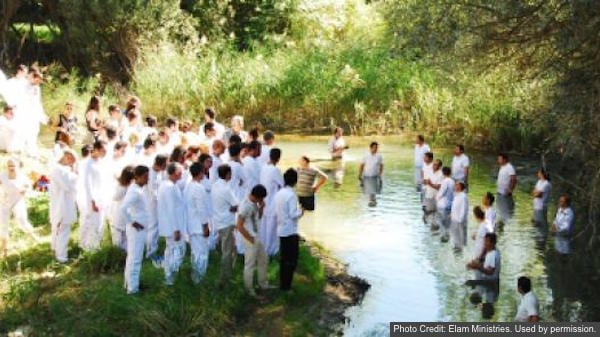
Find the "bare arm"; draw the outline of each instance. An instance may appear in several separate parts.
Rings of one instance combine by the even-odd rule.
[[[254,244],[254,238],[250,235],[246,229],[245,230],[244,223],[245,221],[243,217],[239,216],[238,217],[237,223],[236,225],[237,229],[244,238],[253,244]]]

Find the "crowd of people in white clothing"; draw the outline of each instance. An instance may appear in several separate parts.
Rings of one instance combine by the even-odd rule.
[[[68,102],[56,125],[54,159],[50,174],[50,220],[52,232],[51,246],[58,262],[69,263],[68,247],[72,224],[79,223],[79,244],[85,252],[98,251],[108,222],[113,245],[127,252],[124,275],[127,293],[138,293],[143,259],[150,259],[155,266],[163,269],[167,287],[174,283],[189,245],[193,282],[199,283],[206,273],[210,251],[218,248],[221,252],[221,277],[224,282],[230,279],[236,254],[244,254],[244,284],[250,294],[255,296],[254,272],[258,272],[258,287],[268,290],[267,267],[269,256],[280,255],[280,290],[290,291],[299,251],[298,221],[304,212],[316,209],[314,195],[328,179],[328,175],[310,164],[310,157],[301,157],[298,169],[290,168],[282,174],[278,166],[282,151],[275,146],[274,132],[244,131],[243,117],[233,116],[229,129],[217,122],[215,110],[205,108],[204,123],[195,132],[191,122],[168,118],[161,129],[153,115],[142,118],[140,98],[130,97],[124,110],[111,104],[105,117],[102,113],[100,97],[92,96],[85,112],[85,130],[80,132],[72,103]],[[421,198],[425,222],[458,252],[463,251],[469,240],[468,232],[472,232],[472,260],[466,265],[476,273],[469,284],[477,288],[472,298],[491,306],[498,295],[501,256],[496,246],[499,229],[511,217],[514,206],[513,193],[517,183],[516,172],[506,154],[498,154],[499,168],[496,193],[486,192],[480,205],[470,209],[468,200],[470,161],[462,145],[457,145],[451,165],[444,166],[419,134],[414,151],[415,183]],[[14,78],[1,81],[0,92],[7,104],[0,120],[0,149],[15,155],[25,153],[36,157],[39,126],[47,120],[41,104],[39,83],[43,77],[39,72],[20,66]],[[27,218],[25,194],[31,183],[21,169],[21,161],[15,156],[7,160],[7,171],[0,174],[0,186],[3,196],[0,211],[0,250],[6,255],[9,239],[8,224],[12,213],[21,229],[39,240]],[[359,167],[359,179],[371,206],[376,206],[376,195],[380,193],[384,158],[378,153],[379,143],[372,142]],[[550,231],[557,235],[556,248],[562,255],[570,252],[569,239],[574,227],[574,216],[568,196],[562,195]],[[534,222],[544,232],[547,227],[548,204],[551,187],[548,174],[541,168],[533,194]],[[340,162],[333,175],[335,187],[343,182],[345,141],[342,128],[336,128],[329,143],[332,162]],[[519,309],[519,319],[538,319],[537,304],[528,279],[519,280],[519,288],[526,296],[528,304]],[[466,228],[471,212],[476,220],[476,230]],[[82,139],[84,144],[79,155],[71,148]],[[160,238],[165,242],[164,252],[158,252]]]

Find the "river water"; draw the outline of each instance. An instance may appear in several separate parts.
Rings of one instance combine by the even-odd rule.
[[[300,231],[306,238],[320,244],[348,266],[349,272],[367,280],[371,287],[360,305],[350,308],[347,313],[349,319],[344,330],[346,336],[388,336],[390,321],[482,321],[481,311],[469,301],[470,288],[462,284],[473,275],[464,267],[470,257],[473,243],[471,236],[476,227],[471,215],[468,231],[469,245],[463,254],[454,254],[449,243],[442,243],[423,222],[420,202],[413,183],[413,146],[380,138],[380,151],[384,159],[383,193],[379,196],[376,207],[368,207],[368,198],[361,193],[357,178],[358,163],[367,150],[369,139],[355,139],[350,141],[344,180],[341,188],[335,188],[329,181],[317,196],[317,210],[300,220]],[[516,288],[516,279],[525,274],[532,279],[533,288],[540,302],[541,316],[544,320],[567,319],[578,319],[582,304],[576,300],[565,298],[555,300],[548,279],[546,255],[552,253],[553,240],[549,239],[546,252],[536,246],[536,232],[531,223],[532,203],[529,194],[535,183],[535,162],[513,160],[519,179],[519,187],[515,196],[516,206],[514,218],[507,223],[499,236],[498,245],[502,258],[500,292],[492,321],[511,321],[520,300]],[[471,155],[471,170],[469,200],[470,208],[479,204],[485,191],[495,192],[496,169],[494,155]],[[319,159],[327,159],[326,141],[311,138],[277,143],[283,153],[281,169],[294,166],[301,155]],[[452,157],[451,149],[437,150],[436,157],[449,164]],[[329,162],[316,160],[315,165],[328,168]],[[554,206],[549,210],[549,218],[553,218]],[[554,318],[558,306],[561,317]]]

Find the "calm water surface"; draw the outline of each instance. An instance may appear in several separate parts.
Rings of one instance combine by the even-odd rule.
[[[472,273],[466,270],[465,265],[471,255],[473,242],[470,238],[476,227],[471,215],[468,233],[469,243],[463,255],[454,254],[449,243],[441,243],[438,235],[432,235],[429,227],[423,224],[421,206],[413,182],[413,147],[385,140],[380,142],[380,151],[384,158],[383,193],[379,196],[377,207],[369,207],[367,197],[362,194],[358,185],[357,174],[358,163],[366,152],[368,139],[350,141],[351,149],[347,151],[346,174],[341,188],[335,190],[330,182],[318,194],[317,211],[306,216],[300,221],[300,232],[310,240],[318,242],[349,267],[349,272],[367,280],[372,285],[361,305],[350,308],[347,313],[350,319],[345,328],[346,336],[388,336],[389,321],[482,321],[481,313],[468,299],[471,289],[463,285],[466,279],[472,278]],[[553,293],[549,286],[543,251],[536,247],[535,232],[530,220],[532,203],[528,193],[535,183],[535,162],[521,163],[515,161],[520,187],[515,197],[516,203],[515,217],[507,224],[499,237],[498,247],[502,255],[501,284],[499,299],[495,306],[494,321],[509,321],[514,317],[519,300],[516,290],[516,279],[525,274],[532,278],[534,290],[540,301],[541,316],[546,320],[554,320],[552,311]],[[469,197],[470,208],[479,204],[484,191],[494,192],[496,169],[494,155],[471,155],[472,168]],[[278,142],[283,154],[282,169],[296,165],[297,159],[304,154],[317,159],[327,159],[326,141],[314,140]],[[445,149],[435,154],[447,164],[451,161],[451,150]],[[574,311],[573,315],[577,316],[578,303],[565,302],[566,310]],[[331,163],[317,160],[316,165],[327,168]],[[551,219],[555,208],[551,206],[549,213]],[[553,243],[550,239],[547,244],[552,248]]]

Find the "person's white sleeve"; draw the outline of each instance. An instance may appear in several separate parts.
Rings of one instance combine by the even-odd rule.
[[[470,167],[470,160],[468,156],[465,156],[464,165],[465,169],[466,168]]]
[[[298,219],[302,216],[302,211],[298,208],[298,204],[296,198],[292,196],[288,200],[287,204],[288,212],[289,217],[293,220],[297,220]]]
[[[485,255],[484,268],[496,268],[496,253],[489,253]]]
[[[193,203],[197,213],[197,220],[203,225],[208,223],[208,215],[207,210],[205,204],[205,199],[208,197],[206,193],[201,190],[201,188],[199,188],[194,191],[192,198],[192,203]]]
[[[569,209],[568,209],[564,211],[566,212],[557,224],[559,232],[567,232],[569,231],[574,218],[574,216],[573,212]]]
[[[121,204],[120,209],[121,214],[124,215],[127,224],[132,223],[133,221],[133,213],[131,209],[133,207],[135,200],[135,194],[133,193],[126,193],[126,194]]]
[[[530,300],[526,301],[525,306],[525,310],[526,312],[528,317],[533,316],[539,316],[539,312],[537,302],[532,297]]]

